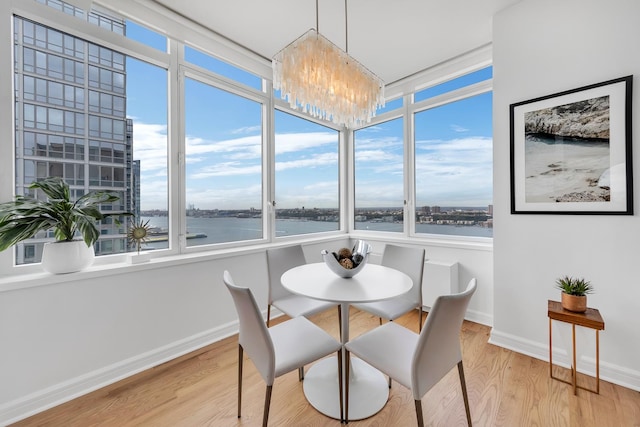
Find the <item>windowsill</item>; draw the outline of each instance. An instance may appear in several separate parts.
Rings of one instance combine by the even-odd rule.
[[[128,273],[208,261],[249,254],[262,252],[271,247],[283,245],[315,243],[349,237],[344,234],[333,235],[313,238],[304,235],[294,239],[289,239],[276,243],[267,243],[245,246],[187,253],[157,256],[146,262],[134,264],[127,261],[127,254],[114,255],[114,261],[110,262],[96,257],[96,263],[83,271],[65,274],[53,274],[41,271],[35,271],[34,267],[27,272],[17,274],[0,276],[0,293],[10,291],[90,279],[98,277],[113,276]]]
[[[303,235],[295,239],[288,239],[281,242],[260,244],[254,245],[154,257],[146,262],[135,264],[127,262],[125,254],[119,255],[116,262],[99,262],[80,272],[65,274],[53,274],[41,271],[10,275],[0,276],[0,293],[10,291],[77,281],[84,281],[99,277],[112,276],[142,271],[221,259],[254,253],[259,253],[270,247],[283,245],[300,244],[312,244],[344,238],[355,239],[359,238],[377,240],[383,240],[388,242],[404,244],[410,243],[431,246],[481,251],[493,251],[493,239],[485,238],[476,238],[472,239],[462,238],[439,238],[432,235],[427,236],[397,237],[392,233],[368,232],[355,231],[347,235],[342,234],[311,238]]]

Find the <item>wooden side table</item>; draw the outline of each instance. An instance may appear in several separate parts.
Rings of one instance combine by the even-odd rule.
[[[597,309],[589,308],[583,313],[578,313],[570,311],[564,309],[559,301],[548,300],[549,334],[549,354],[550,376],[551,378],[573,385],[574,396],[577,392],[577,388],[579,388],[599,394],[599,385],[600,381],[599,374],[599,331],[604,329],[605,325],[602,317]],[[576,340],[575,331],[576,325],[589,328],[594,329],[596,334],[596,390],[590,389],[577,385],[576,345]],[[572,324],[572,366],[571,368],[572,382],[553,376],[552,347],[552,320],[555,320]]]

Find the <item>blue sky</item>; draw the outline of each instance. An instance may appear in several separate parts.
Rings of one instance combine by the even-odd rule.
[[[258,103],[188,78],[185,84],[186,182],[187,204],[203,209],[232,209],[261,208],[262,148],[261,109]],[[492,203],[492,158],[491,93],[419,113],[416,117],[416,205],[465,206],[485,206]],[[338,208],[338,133],[330,128],[278,111],[275,116],[276,190],[277,207]],[[142,209],[167,209],[167,73],[162,69],[130,58],[127,63],[127,116],[134,120],[134,158],[141,160],[141,181]],[[356,207],[401,206],[403,198],[403,126],[401,118],[356,132]],[[259,79],[189,49],[187,59],[204,67],[211,68],[254,87],[259,86]],[[423,98],[486,78],[489,70],[425,91],[416,97]],[[127,24],[128,36],[160,48],[165,42],[134,25]]]

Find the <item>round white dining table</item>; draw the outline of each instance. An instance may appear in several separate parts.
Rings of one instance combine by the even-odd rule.
[[[358,274],[351,278],[343,278],[333,273],[325,263],[313,263],[299,266],[286,271],[281,278],[282,285],[292,293],[320,300],[335,302],[341,305],[341,315],[342,345],[349,340],[349,304],[358,303],[379,301],[402,295],[411,289],[412,281],[408,275],[395,269],[375,264],[366,264]],[[349,385],[349,420],[357,420],[370,417],[382,409],[388,400],[389,391],[387,380],[383,374],[360,359],[351,358]],[[339,394],[339,382],[335,356],[321,360],[310,367],[305,376],[303,387],[306,399],[320,412],[333,418],[340,419]]]

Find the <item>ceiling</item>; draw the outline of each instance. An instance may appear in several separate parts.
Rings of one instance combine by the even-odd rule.
[[[349,0],[347,4],[348,18],[348,53],[380,77],[388,84],[491,42],[493,14],[521,0]],[[311,28],[316,28],[316,2],[312,0],[154,0],[159,3],[270,60],[277,52]],[[345,50],[345,0],[319,0],[318,12],[319,32],[341,48]]]

